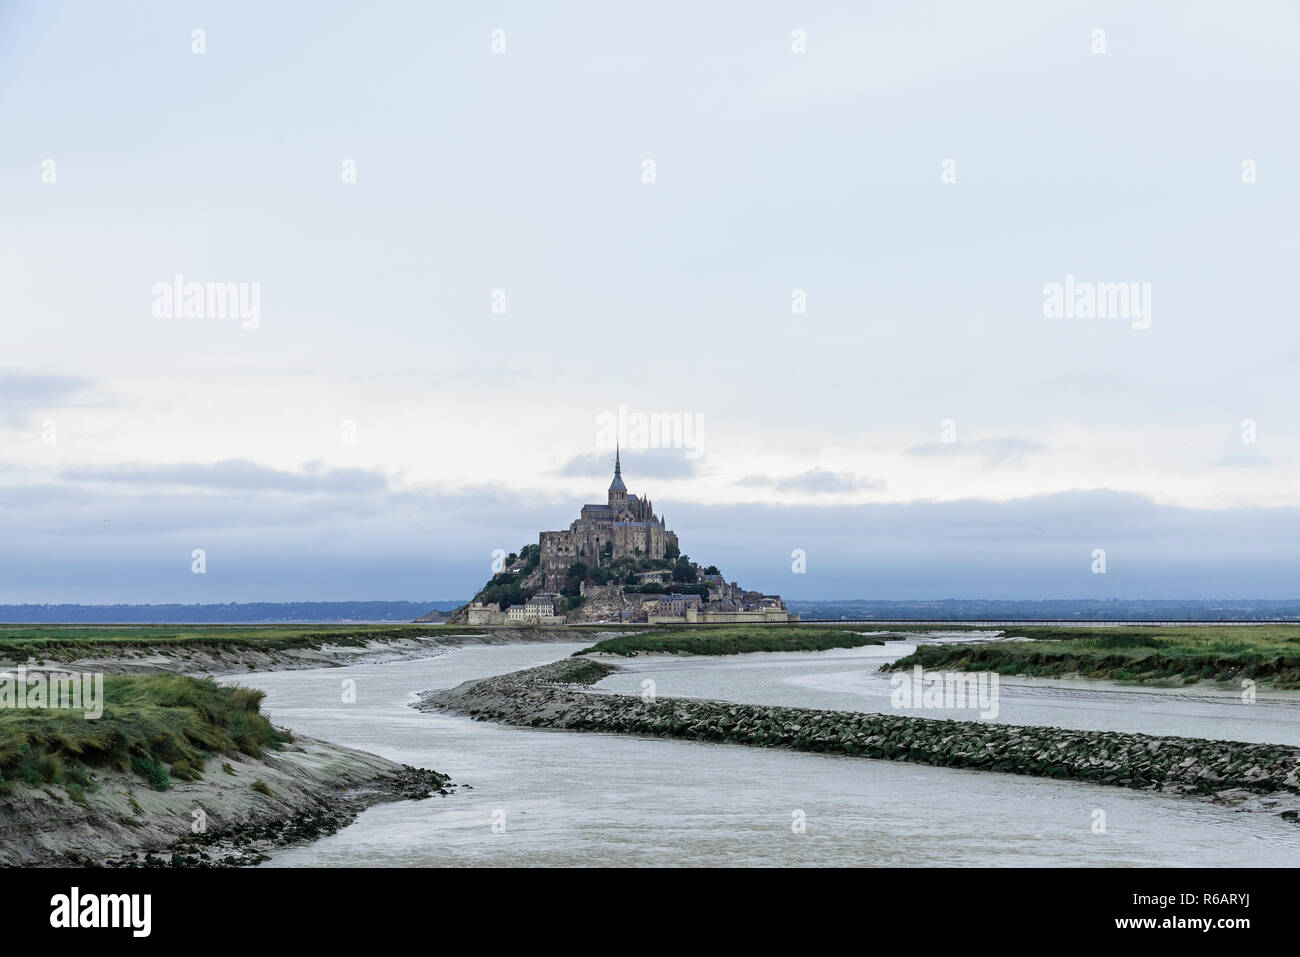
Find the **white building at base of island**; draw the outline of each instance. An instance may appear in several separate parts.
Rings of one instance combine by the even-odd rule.
[[[529,598],[524,604],[510,605],[503,611],[498,603],[473,602],[467,610],[467,622],[472,625],[556,625],[565,623],[564,615],[558,613],[560,595],[553,593],[538,593]]]

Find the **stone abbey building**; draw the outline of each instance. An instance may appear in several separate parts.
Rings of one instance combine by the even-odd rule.
[[[556,592],[562,587],[569,567],[577,561],[593,567],[621,557],[661,559],[670,545],[678,546],[677,534],[668,530],[663,518],[655,516],[651,502],[629,493],[622,478],[619,453],[616,446],[615,469],[606,504],[587,504],[582,506],[579,517],[565,531],[542,531],[539,536],[540,565],[543,576],[543,588]]]

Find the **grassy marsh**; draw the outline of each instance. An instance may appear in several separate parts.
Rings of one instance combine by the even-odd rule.
[[[210,680],[171,675],[105,677],[103,689],[104,704],[102,717],[90,721],[81,710],[46,708],[0,708],[0,792],[11,791],[14,783],[62,785],[75,796],[92,787],[91,769],[100,766],[132,771],[154,789],[167,790],[173,779],[196,780],[202,776],[206,759],[211,755],[240,753],[260,757],[266,749],[278,749],[291,738],[259,712],[263,693],[254,689],[219,685]]]
[[[1252,626],[1096,627],[1048,626],[1005,629],[1006,637],[1031,640],[962,644],[925,645],[889,667],[902,670],[918,664],[927,669],[997,672],[1001,674],[1041,677],[1079,676],[1142,683],[1193,684],[1203,680],[1234,683],[1246,679],[1268,683],[1277,688],[1300,688],[1300,626],[1284,625]]]

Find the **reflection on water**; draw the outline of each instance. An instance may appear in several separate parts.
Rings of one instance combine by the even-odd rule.
[[[604,865],[1293,865],[1300,860],[1300,826],[1264,815],[1232,812],[1200,801],[1062,782],[860,759],[679,741],[514,728],[415,711],[407,706],[414,693],[563,658],[579,645],[470,646],[429,659],[341,668],[251,675],[235,679],[265,690],[272,718],[296,731],[449,773],[468,788],[448,797],[375,806],[337,834],[309,845],[276,852],[267,866]],[[852,696],[854,692],[797,684],[810,664],[755,655],[737,659],[632,661],[639,672],[653,671],[662,695],[709,687],[708,671],[717,672],[709,696],[759,687],[792,689],[793,694]],[[644,672],[606,680],[639,691]],[[342,703],[343,679],[356,681],[356,704]],[[1105,813],[1105,833],[1093,833],[1096,810]],[[804,834],[791,829],[797,811],[807,820]],[[504,813],[505,832],[495,834],[492,823]],[[858,671],[830,661],[829,673]],[[768,675],[757,680],[749,660]]]

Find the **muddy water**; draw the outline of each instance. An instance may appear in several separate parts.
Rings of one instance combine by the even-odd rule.
[[[557,660],[579,645],[466,646],[435,658],[329,669],[261,674],[238,679],[269,692],[266,704],[275,720],[301,732],[449,773],[470,788],[449,796],[373,807],[336,835],[275,854],[267,866],[608,865],[1226,865],[1292,866],[1300,862],[1300,826],[1265,815],[1234,812],[1195,800],[1041,779],[723,745],[505,727],[408,708],[414,693]],[[755,655],[737,659],[639,659],[629,663],[637,670],[601,683],[636,691],[652,675],[661,694],[698,693],[744,701],[791,695],[780,702],[845,707],[861,693],[849,676],[862,674],[863,656],[826,657]],[[1074,713],[1117,722],[1116,709],[1076,704]],[[342,703],[344,679],[356,682],[356,703]],[[1177,719],[1153,706],[1152,722]]]

